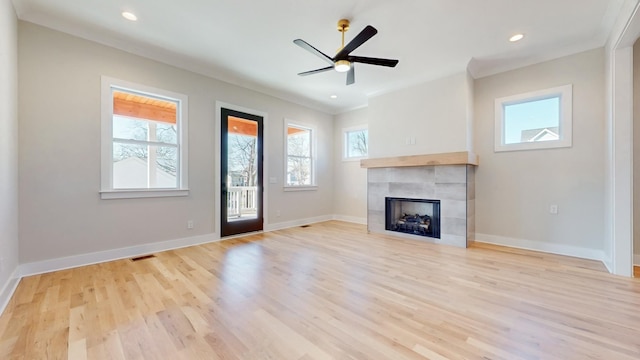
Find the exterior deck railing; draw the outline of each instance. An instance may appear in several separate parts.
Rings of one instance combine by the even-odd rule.
[[[257,187],[250,187],[244,186],[242,187],[230,187],[227,193],[227,202],[228,206],[227,211],[227,217],[242,217],[243,215],[256,214],[257,210]]]

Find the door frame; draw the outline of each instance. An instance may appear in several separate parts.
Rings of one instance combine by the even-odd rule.
[[[263,173],[262,177],[263,191],[263,230],[268,222],[268,182],[264,181],[268,178],[268,143],[267,139],[268,119],[268,114],[265,112],[220,101],[215,101],[216,110],[214,136],[214,188],[213,200],[214,206],[214,234],[216,239],[221,239],[221,203],[220,198],[222,189],[221,184],[221,140],[222,108],[228,109],[257,116],[262,117],[263,121]],[[235,236],[242,236],[243,234],[229,236],[224,238],[231,238]]]

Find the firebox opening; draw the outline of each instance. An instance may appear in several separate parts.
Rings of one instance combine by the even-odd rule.
[[[428,237],[436,238],[440,238],[440,200],[400,198],[385,197],[385,209],[386,216],[385,229],[387,230]]]

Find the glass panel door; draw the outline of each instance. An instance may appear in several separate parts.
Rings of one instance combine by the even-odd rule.
[[[221,231],[221,236],[226,236],[263,230],[263,163],[263,119],[259,116],[222,108],[221,131]]]

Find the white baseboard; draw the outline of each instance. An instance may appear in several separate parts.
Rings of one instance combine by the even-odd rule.
[[[19,267],[19,273],[20,277],[33,275],[88,265],[132,257],[140,256],[158,252],[218,241],[220,240],[214,234],[205,234],[186,238],[150,243],[128,247],[70,256],[22,264]]]
[[[264,231],[266,232],[279,230],[289,228],[306,225],[333,220],[335,216],[331,215],[320,216],[311,218],[301,219],[283,222],[277,223],[268,224],[264,226]]]
[[[604,255],[604,259],[602,261],[609,273],[613,274],[613,262],[611,257],[609,256]]]
[[[214,234],[206,234],[192,237],[138,245],[130,247],[114,249],[97,252],[76,255],[21,264],[17,273],[21,277],[39,274],[110,261],[127,258],[196,245],[218,241],[222,240]],[[332,220],[337,216],[331,215],[322,216],[266,225],[264,231],[273,231],[293,227],[305,225]],[[360,219],[354,218],[342,218],[339,220],[356,222]]]
[[[213,242],[220,241],[219,237],[214,234],[206,234],[192,237],[145,244],[121,248],[46,260],[22,264],[18,266],[0,292],[0,315],[4,310],[22,277],[88,265],[143,255]],[[602,250],[592,249],[559,244],[546,243],[528,240],[476,233],[476,241],[510,247],[519,248],[575,257],[602,261],[611,273],[612,266]],[[316,217],[296,220],[266,225],[264,231],[272,231],[332,220],[336,220],[361,224],[367,224],[366,218],[362,218],[339,215],[327,215]],[[640,265],[640,254],[634,254],[634,264]]]
[[[16,268],[9,278],[0,291],[0,316],[4,311],[15,291],[21,278],[18,275],[18,268]]]
[[[607,267],[605,254],[603,250],[579,247],[568,245],[535,241],[523,239],[512,238],[500,236],[476,233],[475,240],[479,242],[524,249],[581,258],[602,261]]]
[[[21,278],[23,277],[72,268],[139,256],[191,246],[225,240],[230,238],[221,239],[215,234],[205,234],[191,237],[144,244],[128,247],[75,255],[64,257],[26,263],[19,265],[0,292],[0,315],[13,295]],[[266,225],[264,231],[272,231],[332,220],[335,218],[343,221],[358,222],[362,219],[328,215]]]
[[[333,215],[333,220],[335,220],[353,223],[358,224],[366,225],[367,223],[367,218],[355,217],[351,216],[339,215]]]

